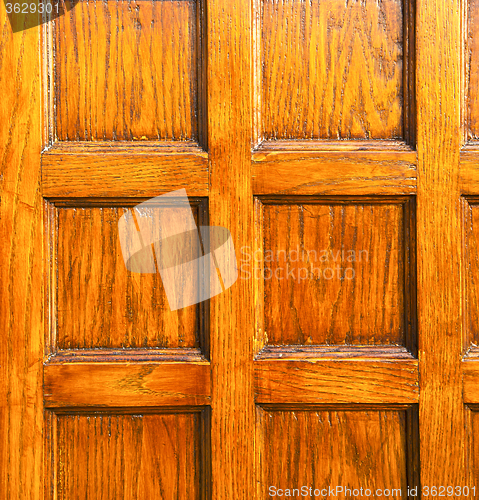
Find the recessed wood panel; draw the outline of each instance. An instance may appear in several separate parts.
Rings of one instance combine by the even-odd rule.
[[[466,332],[468,339],[468,344],[472,343],[477,345],[479,338],[479,206],[476,199],[471,199],[470,202],[465,201],[465,229],[466,233],[465,244],[466,277],[467,300],[466,305],[467,315]]]
[[[375,1],[313,0],[263,0],[261,4],[261,58],[260,79],[262,87],[262,134],[267,139],[314,139],[394,139],[404,137],[403,117],[407,91],[404,87],[404,59],[405,49],[403,20],[405,8],[400,0]]]
[[[470,486],[479,487],[479,413],[477,405],[474,405],[472,408],[467,410],[467,414],[469,418],[468,425],[470,434],[469,435],[469,440],[468,444],[470,448],[469,451],[471,460],[469,472],[472,480]]]
[[[310,487],[320,490],[341,486],[353,489],[363,487],[363,497],[380,498],[375,494],[377,489],[388,489],[391,494],[384,494],[381,498],[407,497],[407,449],[406,438],[407,434],[406,415],[404,411],[326,411],[322,410],[308,411],[274,411],[258,409],[258,437],[263,454],[261,461],[262,480],[260,498],[270,498],[270,487],[290,490],[289,496],[293,497],[292,488]],[[337,498],[360,498],[361,495],[338,493]],[[325,498],[333,496],[318,493],[307,498]],[[402,495],[393,495],[391,489],[402,489]],[[365,494],[366,488],[371,490],[370,496]],[[288,496],[284,491],[282,496]]]
[[[131,207],[132,203],[115,206],[53,206],[51,217],[54,228],[52,255],[53,265],[51,299],[53,306],[52,326],[55,339],[54,347],[61,349],[90,348],[133,348],[146,347],[169,348],[198,348],[201,343],[201,318],[204,304],[194,305],[174,311],[170,310],[164,286],[159,273],[131,272],[126,268],[119,237],[118,220]],[[192,293],[198,288],[198,276],[192,275],[185,285],[185,295],[190,288]],[[156,217],[161,227],[161,217],[154,213],[154,208],[142,209],[141,217]],[[203,212],[197,205],[192,208],[197,224]],[[186,208],[178,207],[179,213]]]
[[[271,345],[312,345],[376,344],[408,345],[408,324],[412,319],[411,295],[405,296],[405,289],[409,290],[412,277],[410,266],[414,258],[408,212],[403,204],[395,202],[372,203],[353,201],[341,203],[314,203],[307,200],[297,201],[292,198],[288,203],[265,202],[261,209],[262,234],[263,273],[255,276],[257,282],[263,275],[264,317],[263,325],[265,341]]]
[[[61,500],[86,499],[118,499],[141,500],[149,498],[162,499],[199,499],[201,494],[200,466],[203,447],[200,422],[201,416],[197,413],[173,414],[116,414],[87,414],[52,415],[52,430],[51,456],[46,459],[52,461],[52,494],[49,498]]]
[[[466,125],[467,139],[472,140],[477,140],[479,136],[479,0],[470,0],[467,2],[468,8],[468,23],[467,52],[466,56],[468,81],[467,96],[467,108],[466,117],[467,121]]]
[[[95,2],[81,1],[69,12],[55,20],[53,47],[54,113],[57,140],[194,140],[198,139],[200,77],[199,9],[197,2],[189,0],[166,1],[140,0],[132,2],[122,0]]]

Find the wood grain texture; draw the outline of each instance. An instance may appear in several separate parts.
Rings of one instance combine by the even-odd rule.
[[[17,500],[21,498],[41,500],[43,452],[42,429],[43,419],[42,396],[43,313],[42,281],[43,277],[42,210],[40,175],[41,127],[41,102],[39,56],[40,41],[39,28],[18,31],[29,24],[26,15],[15,15],[14,35],[2,1],[0,8],[0,83],[2,90],[2,101],[0,107],[0,224],[0,496],[5,500]]]
[[[316,352],[316,358],[303,356],[288,360],[288,354],[279,353],[280,357],[255,360],[256,402],[260,404],[313,404],[317,403],[334,404],[359,403],[364,404],[379,404],[418,403],[419,397],[418,361],[408,355],[397,359],[376,357],[374,353],[353,357],[339,357],[325,353],[320,358]]]
[[[263,228],[264,304],[264,331],[270,345],[313,344],[388,344],[405,345],[406,334],[405,295],[405,247],[405,223],[403,205],[399,203],[368,204],[355,200],[343,200],[342,204],[322,202],[312,203],[306,197],[296,201],[292,197],[287,204],[270,201],[264,204],[262,218]]]
[[[44,372],[44,396],[45,406],[50,408],[69,407],[130,407],[195,406],[210,404],[210,372],[208,363],[90,363],[46,364]]]
[[[319,409],[311,411],[278,411],[257,409],[257,425],[261,430],[261,437],[258,446],[262,451],[260,458],[261,484],[256,498],[269,498],[269,486],[290,490],[289,496],[293,497],[292,489],[305,486],[320,490],[341,485],[351,489],[363,487],[363,497],[367,488],[371,490],[371,498],[379,498],[375,493],[377,489],[389,489],[389,493],[380,498],[397,498],[390,490],[402,488],[402,498],[407,494],[407,454],[406,449],[407,431],[405,411],[379,411],[375,410],[349,411],[333,410],[327,411]],[[362,497],[348,492],[333,497],[341,499]],[[315,498],[326,498],[333,495],[322,495],[319,491]]]
[[[79,2],[77,6],[65,15],[56,19],[53,34],[53,70],[54,116],[56,124],[56,138],[61,141],[74,140],[123,140],[166,139],[181,140],[198,139],[199,124],[202,120],[198,97],[201,92],[200,37],[198,3],[190,0],[162,1],[139,0],[132,2],[123,1],[117,2]]]
[[[472,347],[468,352],[461,362],[463,386],[463,396],[465,404],[474,405],[479,404],[479,349],[476,347]]]
[[[471,405],[467,412],[469,437],[468,441],[469,449],[468,448],[469,455],[468,457],[470,461],[470,478],[469,487],[475,486],[476,492],[479,487],[479,442],[478,438],[479,426],[479,407],[476,405]],[[472,487],[469,494],[472,495]]]
[[[463,3],[458,0],[446,0],[439,2],[417,2],[417,88],[418,130],[417,139],[418,161],[417,225],[418,247],[418,303],[419,359],[421,387],[419,408],[421,477],[421,484],[452,485],[468,484],[465,454],[465,411],[461,383],[461,360],[464,338],[463,256],[462,245],[462,204],[460,196],[459,155],[462,138],[462,126],[461,107],[464,85]]]
[[[479,207],[475,198],[470,198],[464,201],[464,227],[465,231],[464,246],[466,293],[467,300],[466,305],[466,346],[477,345],[479,338],[479,260]]]
[[[136,145],[108,142],[104,144],[69,143],[58,143],[42,155],[42,180],[44,197],[90,197],[94,196],[117,197],[153,197],[169,191],[185,188],[190,196],[208,196],[208,165],[207,154],[198,147],[177,147],[170,145],[140,143]]]
[[[460,178],[459,180],[461,193],[465,195],[479,195],[479,147],[475,144],[470,144],[462,147],[460,154]]]
[[[265,0],[260,2],[262,76],[261,80],[262,104],[262,133],[265,138],[284,139],[294,138],[303,139],[384,139],[404,137],[404,80],[403,2],[397,0],[353,2],[339,0],[317,1],[285,1]]]
[[[253,194],[342,195],[386,195],[413,194],[416,190],[416,152],[381,149],[381,150],[368,149],[359,151],[305,151],[293,149],[289,149],[255,152],[253,156]]]
[[[252,4],[243,0],[209,0],[207,9],[208,45],[207,78],[208,100],[208,141],[210,182],[209,207],[211,225],[225,227],[230,230],[236,250],[251,243],[253,239],[253,205],[251,159],[252,133],[251,85],[252,69]],[[211,497],[217,500],[250,500],[255,494],[254,434],[255,426],[253,379],[253,285],[251,280],[238,280],[231,288],[211,299],[211,352],[212,388],[211,439],[212,486]],[[231,268],[236,269],[235,263],[231,262]]]
[[[47,499],[69,500],[78,499],[123,499],[139,500],[147,498],[192,500],[202,498],[201,485],[201,450],[203,446],[200,428],[200,414],[108,414],[95,413],[91,414],[65,414],[53,415],[51,432],[54,444],[51,459],[54,463],[54,478]]]
[[[479,137],[479,39],[479,2],[476,0],[469,0],[465,3],[467,11],[467,40],[465,49],[466,53],[466,75],[467,93],[466,110],[465,114],[466,122],[466,140],[477,140]]]
[[[203,305],[198,304],[174,311],[170,310],[160,274],[135,273],[127,270],[122,253],[118,230],[118,220],[131,207],[126,206],[81,207],[53,207],[52,222],[54,226],[52,263],[53,267],[52,276],[53,307],[52,328],[56,341],[52,347],[62,349],[95,348],[132,348],[147,347],[194,348],[200,346]],[[161,227],[162,217],[151,208],[142,213],[142,217],[155,217]],[[196,206],[192,209],[197,223],[201,210]],[[197,282],[192,275],[190,282],[184,285],[193,289]],[[178,207],[180,215],[186,209]]]

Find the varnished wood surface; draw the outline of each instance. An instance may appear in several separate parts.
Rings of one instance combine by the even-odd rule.
[[[367,151],[348,151],[346,144],[344,151],[303,151],[295,148],[279,150],[260,150],[253,155],[253,189],[255,194],[316,195],[370,195],[374,194],[385,195],[412,194],[416,192],[416,153],[411,151],[401,151],[382,149],[374,151],[374,145]]]
[[[476,0],[468,0],[465,4],[467,12],[466,39],[465,55],[466,69],[467,100],[466,117],[466,140],[476,140],[479,136],[479,97],[477,91],[479,87],[479,71],[478,67],[479,59],[479,2]]]
[[[237,252],[241,247],[251,244],[253,239],[253,200],[251,162],[252,111],[251,107],[252,45],[252,4],[241,0],[209,0],[207,8],[208,46],[207,52],[208,124],[208,139],[210,186],[209,195],[210,224],[229,228]],[[250,500],[255,494],[254,435],[255,431],[253,361],[253,283],[249,280],[238,280],[235,285],[211,300],[211,367],[212,371],[211,454],[212,481],[211,498],[218,500]]]
[[[305,198],[290,198],[289,203],[268,201],[262,207],[264,286],[264,330],[270,345],[316,344],[405,344],[405,253],[403,204],[395,202],[370,204],[356,200],[342,200],[341,204],[330,204],[319,199],[317,205]]]
[[[462,147],[460,155],[460,187],[462,195],[479,195],[479,147],[475,142]]]
[[[200,346],[200,311],[204,311],[201,305],[195,305],[175,311],[170,310],[165,290],[159,274],[134,273],[126,269],[118,232],[118,220],[131,206],[110,206],[100,207],[79,206],[75,207],[55,207],[51,215],[54,232],[52,244],[54,248],[51,258],[53,267],[52,285],[54,296],[52,325],[56,338],[55,347],[61,349],[84,348],[129,348],[150,347],[192,348]],[[200,209],[197,205],[192,211],[198,222]],[[142,216],[156,218],[152,208]],[[196,281],[192,280],[184,285],[194,288]],[[180,217],[184,208],[178,207]]]
[[[0,5],[0,85],[2,92],[0,111],[0,367],[0,497],[4,500],[42,500],[43,478],[43,450],[42,367],[43,345],[43,234],[40,168],[41,134],[41,88],[39,58],[40,37],[38,28],[21,31],[22,26],[28,23],[24,15],[15,16],[15,27],[18,32],[13,34],[3,1]]]
[[[119,142],[108,142],[104,144],[74,143],[58,143],[42,155],[42,177],[43,193],[45,197],[90,197],[95,196],[118,197],[136,196],[145,197],[153,197],[169,191],[186,188],[190,196],[206,196],[208,192],[208,179],[207,154],[196,145],[185,147],[159,143],[131,145]]]
[[[5,94],[0,109],[1,137],[0,388],[0,497],[41,500],[43,475],[46,498],[196,498],[220,500],[266,498],[268,485],[340,483],[378,487],[417,486],[419,464],[422,484],[472,484],[477,470],[476,409],[479,402],[478,356],[474,349],[460,362],[475,333],[474,321],[464,314],[466,305],[474,311],[475,260],[473,240],[475,209],[464,219],[462,195],[479,195],[478,154],[473,145],[460,153],[465,118],[466,138],[476,139],[476,0],[465,5],[458,0],[357,2],[279,1],[252,2],[213,0],[207,2],[138,0],[133,2],[83,2],[48,27],[41,58],[50,65],[44,77],[45,110],[40,100],[39,29],[11,35],[2,3],[0,76]],[[363,267],[353,289],[343,282],[335,294],[310,294],[305,283],[283,282],[273,294],[271,284],[243,279],[211,301],[211,323],[201,322],[203,337],[197,335],[198,316],[172,317],[157,305],[162,283],[140,277],[139,293],[121,265],[114,226],[121,208],[183,186],[190,196],[209,196],[210,224],[230,228],[237,252],[244,246],[262,247],[266,241],[294,249],[294,244],[367,245],[376,260]],[[328,208],[327,225],[304,217],[304,207],[318,209],[320,197]],[[253,209],[270,210],[266,225],[263,216],[253,219]],[[41,357],[46,357],[43,413]],[[360,217],[360,206],[373,206],[370,219]],[[41,144],[40,134],[63,143]],[[297,213],[275,215],[276,205]],[[43,175],[40,180],[40,150],[47,145],[42,159]],[[293,196],[309,198],[292,204]],[[419,315],[416,329],[416,288]]]
[[[123,0],[119,2],[81,2],[67,14],[57,19],[53,27],[53,52],[54,119],[56,123],[56,137],[60,140],[175,140],[197,139],[201,113],[198,100],[201,92],[199,57],[201,53],[199,22],[199,4],[193,0],[161,1],[140,0],[130,3]]]
[[[195,406],[210,404],[210,376],[208,363],[132,363],[124,364],[114,363],[85,363],[49,364],[45,365],[44,384],[44,398],[46,407],[125,407]]]
[[[318,403],[335,404],[354,403],[371,404],[418,403],[419,396],[418,361],[412,358],[396,360],[392,357],[388,359],[376,359],[372,358],[298,358],[294,360],[272,359],[260,359],[255,362],[255,371],[256,383],[255,387],[257,403],[272,404],[313,404]]]
[[[404,101],[408,100],[404,87],[404,41],[403,37],[404,3],[398,0],[355,2],[345,2],[341,0],[285,2],[267,1],[257,2],[261,25],[261,61],[260,88],[262,103],[261,125],[264,138],[285,139],[295,138],[300,139],[322,138],[327,139],[386,139],[403,137]]]
[[[201,498],[201,467],[202,449],[205,445],[201,430],[201,414],[196,413],[156,414],[73,414],[52,414],[52,440],[55,444],[53,480],[47,498],[67,500],[78,498],[93,500],[122,498],[132,500],[139,500],[147,498],[188,500]]]
[[[461,485],[468,484],[466,453],[465,411],[461,383],[461,357],[463,353],[464,331],[463,261],[462,250],[462,203],[460,197],[459,157],[462,140],[462,125],[461,106],[465,85],[463,74],[464,62],[463,3],[458,0],[449,0],[438,2],[417,2],[417,111],[418,189],[417,193],[418,289],[419,372],[421,386],[419,406],[421,477],[421,484]]]
[[[271,498],[269,487],[288,489],[299,488],[305,485],[319,490],[340,485],[352,489],[357,488],[370,489],[372,494],[371,498],[380,498],[374,493],[378,489],[402,488],[403,496],[407,490],[407,459],[405,450],[407,435],[406,416],[404,411],[361,410],[363,411],[325,410],[317,409],[312,411],[296,410],[277,411],[258,408],[257,413],[258,428],[262,429],[258,437],[258,447],[263,452],[259,457],[259,466],[261,481],[256,498]],[[360,498],[360,495],[355,496],[351,493],[345,494],[340,492],[336,498]],[[381,498],[398,498],[391,493]]]

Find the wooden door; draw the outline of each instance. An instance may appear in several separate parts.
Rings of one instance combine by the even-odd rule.
[[[0,497],[7,499],[121,499],[382,498],[446,496],[466,499],[479,494],[479,419],[478,288],[479,276],[479,2],[475,0],[310,0],[84,0],[52,22],[21,31],[27,19],[18,14],[15,34],[1,2],[0,69],[1,176],[0,347]],[[117,221],[128,210],[148,198],[185,188],[197,224],[227,227],[235,244],[239,277],[233,287],[203,303],[171,312],[160,276],[132,273],[123,265]]]

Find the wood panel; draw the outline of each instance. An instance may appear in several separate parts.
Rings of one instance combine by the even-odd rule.
[[[311,151],[313,145],[304,143],[295,145],[294,141],[267,141],[253,155],[253,190],[256,195],[278,194],[293,195],[394,195],[415,193],[417,180],[416,171],[416,153],[406,148],[399,149],[392,144],[380,148],[371,140],[366,146],[357,141],[337,143],[332,141],[321,143],[313,140],[315,151]],[[328,147],[335,150],[329,151]]]
[[[51,454],[53,479],[50,490],[45,498],[63,500],[86,499],[121,499],[138,500],[147,498],[164,499],[202,499],[202,487],[201,466],[203,442],[201,432],[201,413],[155,414],[113,414],[89,413],[83,414],[53,414],[51,418],[52,449]]]
[[[262,275],[264,279],[264,331],[269,345],[313,344],[393,344],[407,345],[408,316],[405,291],[410,289],[411,269],[407,266],[409,251],[413,254],[413,233],[408,229],[409,219],[401,202],[370,203],[357,200],[345,200],[341,203],[294,197],[287,200],[265,198],[261,217],[263,240]],[[245,255],[241,270],[250,270],[253,260],[247,261],[251,256]]]
[[[41,500],[43,478],[42,395],[43,319],[42,281],[43,277],[43,237],[40,153],[42,148],[41,125],[40,37],[38,27],[21,31],[28,23],[29,15],[15,14],[12,27],[6,13],[5,2],[0,2],[0,85],[3,93],[0,108],[0,221],[0,496],[5,500],[24,498],[31,500]]]
[[[200,346],[204,319],[204,304],[198,304],[174,311],[170,310],[160,274],[134,273],[126,269],[118,233],[118,219],[133,205],[138,204],[142,200],[133,200],[128,203],[102,201],[98,207],[93,199],[90,206],[58,206],[51,209],[53,237],[51,259],[53,267],[52,274],[53,311],[52,318],[53,349],[104,348],[136,348],[143,347],[196,348]],[[204,220],[204,210],[197,205],[192,208],[196,221]],[[191,282],[185,285],[194,290],[199,276],[191,276]],[[141,216],[156,217],[154,208],[149,208]],[[178,206],[179,211],[186,210]]]
[[[256,394],[256,402],[267,404],[313,404],[317,403],[334,404],[354,403],[375,404],[418,403],[419,394],[418,361],[402,348],[387,349],[383,348],[380,354],[378,349],[350,349],[344,352],[334,349],[326,350],[309,348],[307,352],[290,352],[284,348],[270,348],[261,353],[255,362]]]
[[[464,201],[465,251],[466,281],[467,302],[466,311],[466,327],[467,345],[473,344],[477,345],[479,337],[479,248],[479,206],[476,199],[472,198]]]
[[[470,481],[467,485],[471,488],[469,491],[470,496],[477,496],[477,492],[479,487],[479,438],[478,440],[479,432],[479,407],[475,405],[468,409],[468,422],[469,438],[468,442],[469,448],[468,452],[470,459]],[[476,487],[474,492],[471,487]]]
[[[406,48],[404,38],[404,5],[400,0],[345,2],[341,0],[315,1],[285,1],[265,0],[260,2],[261,36],[261,75],[259,79],[262,93],[261,116],[262,134],[265,139],[315,139],[397,139],[405,136],[403,121],[405,116],[404,103],[408,100],[404,74]]]
[[[208,165],[207,154],[198,147],[185,143],[183,147],[165,143],[144,142],[136,143],[106,142],[102,143],[81,143],[69,142],[57,143],[42,155],[42,176],[43,196],[48,197],[147,197],[153,197],[166,192],[186,188],[190,196],[208,196]]]
[[[195,406],[210,404],[210,381],[209,364],[205,362],[189,363],[104,363],[72,363],[64,364],[52,362],[45,365],[44,384],[44,400],[47,407],[128,407]]]
[[[369,410],[351,411],[314,409],[310,411],[302,410],[289,410],[283,411],[257,408],[258,446],[262,451],[260,458],[261,482],[257,498],[270,498],[270,487],[290,489],[289,496],[294,497],[292,489],[305,486],[320,490],[341,486],[353,489],[363,488],[363,494],[356,495],[352,492],[340,491],[333,498],[359,498],[368,496],[372,498],[395,498],[407,496],[407,435],[406,412],[399,410]],[[390,494],[376,495],[376,489],[388,489]],[[319,491],[315,498],[326,498],[333,495],[323,494]],[[402,489],[402,495],[394,494],[391,489]],[[371,489],[370,494],[366,496],[366,489]]]
[[[479,137],[479,2],[476,0],[469,0],[466,2],[467,14],[467,33],[466,56],[467,92],[466,111],[465,115],[466,121],[466,139],[476,141]]]
[[[118,2],[81,2],[69,12],[55,20],[53,35],[53,71],[54,119],[56,123],[56,138],[61,141],[72,140],[198,140],[202,113],[199,103],[201,94],[201,42],[199,4],[191,0],[162,1],[140,0],[132,2],[123,0]]]

